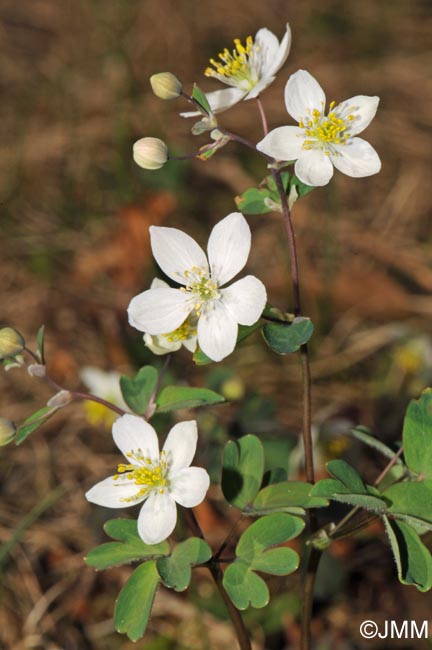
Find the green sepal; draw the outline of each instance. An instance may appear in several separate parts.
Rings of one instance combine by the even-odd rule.
[[[40,363],[44,365],[45,364],[44,343],[44,337],[45,327],[43,324],[39,329],[37,335],[37,356],[38,358]]]
[[[120,379],[120,386],[123,398],[127,405],[131,408],[133,412],[143,416],[146,411],[153,392],[157,384],[158,376],[158,371],[153,366],[143,366],[132,379],[124,375]]]
[[[105,543],[91,550],[85,558],[85,561],[88,565],[100,570],[145,559],[153,559],[158,557],[167,555],[170,550],[168,542],[164,541],[158,544],[148,545],[144,543],[138,534],[136,520],[126,519],[115,519],[105,523],[104,528],[105,532],[111,537],[118,541]]]
[[[405,417],[403,429],[403,442],[405,461],[411,471],[421,475],[425,478],[432,478],[432,388],[427,388],[418,400],[412,400],[409,405]]]
[[[46,422],[58,410],[54,407],[44,406],[26,419],[17,429],[15,440],[15,444],[19,445],[34,431]]]
[[[270,348],[279,354],[288,354],[296,351],[309,340],[312,335],[314,328],[312,321],[306,317],[296,317],[293,322],[289,324],[277,323],[266,323],[263,327],[262,333],[265,341]]]
[[[257,330],[262,327],[262,323],[260,321],[250,326],[238,325],[238,332],[236,344],[237,345],[241,342],[247,338]],[[195,353],[194,352],[193,358],[194,362],[198,365],[204,365],[212,363],[212,359],[211,359],[198,347]]]
[[[236,441],[229,441],[224,448],[223,458],[222,481],[221,485],[224,496],[230,504],[242,510],[253,501],[257,494],[261,485],[264,471],[264,450],[261,442],[258,437],[249,434]]]
[[[211,115],[212,113],[210,105],[204,92],[200,89],[196,83],[194,83],[192,93],[192,97],[201,107],[207,115]]]
[[[156,400],[156,413],[164,413],[180,409],[193,408],[204,406],[208,406],[225,402],[225,398],[221,395],[214,391],[206,388],[181,387],[175,386],[168,386],[161,391]]]
[[[160,580],[155,560],[151,560],[138,566],[134,571],[131,576],[122,589],[116,602],[114,618],[115,629],[120,633],[125,633],[131,641],[136,641],[144,635],[147,626],[155,596]]]
[[[429,591],[432,587],[432,558],[428,549],[424,546],[417,533],[412,527],[400,521],[391,520],[383,516],[386,530],[396,562],[399,581],[403,584],[415,586],[419,591],[424,592]]]
[[[179,592],[184,591],[189,585],[191,578],[191,568],[196,565],[202,564],[208,561],[212,557],[212,552],[208,544],[202,539],[196,537],[192,537],[177,545],[173,550],[170,556],[160,558],[157,562],[157,568],[160,576],[165,586],[174,589]]]

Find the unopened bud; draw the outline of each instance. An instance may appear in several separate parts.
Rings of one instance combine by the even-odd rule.
[[[16,432],[16,428],[14,424],[9,420],[5,418],[0,417],[0,446],[4,446],[10,443],[15,437]]]
[[[167,147],[163,141],[157,138],[150,137],[146,137],[137,141],[133,146],[133,157],[136,163],[142,168],[150,170],[155,170],[160,168],[168,161],[168,151]]]
[[[70,392],[66,390],[61,390],[48,400],[47,406],[57,408],[61,408],[68,405],[72,400],[72,396]]]
[[[10,327],[6,327],[1,329],[0,330],[0,359],[7,357],[13,357],[21,352],[25,346],[25,342],[22,336],[14,329]]]
[[[175,75],[169,72],[164,72],[155,74],[150,77],[150,81],[154,94],[158,97],[164,100],[170,100],[178,98],[182,93],[182,83]]]
[[[46,369],[45,365],[39,364],[32,364],[28,366],[28,374],[31,376],[42,378],[46,377]]]

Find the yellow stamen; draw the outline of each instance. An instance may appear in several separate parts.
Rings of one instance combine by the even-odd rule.
[[[239,82],[248,82],[251,88],[256,84],[257,80],[251,66],[254,54],[254,44],[252,36],[248,36],[244,46],[238,38],[234,39],[235,48],[231,52],[226,48],[218,54],[219,62],[211,57],[210,62],[212,67],[208,67],[204,72],[205,76],[212,77],[221,77],[227,79],[232,79]]]

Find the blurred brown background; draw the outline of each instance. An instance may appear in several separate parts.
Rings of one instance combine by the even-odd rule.
[[[268,1],[116,0],[2,0],[0,7],[0,201],[1,205],[0,324],[16,326],[33,346],[38,326],[46,324],[48,365],[53,376],[66,387],[79,387],[78,367],[88,364],[129,373],[152,359],[127,323],[125,310],[132,296],[145,289],[156,272],[149,250],[148,225],[161,224],[184,228],[204,244],[211,226],[235,208],[233,198],[266,174],[264,163],[232,144],[209,162],[172,163],[158,172],[145,172],[132,163],[132,142],[146,134],[164,139],[173,153],[185,154],[206,141],[190,136],[190,123],[177,115],[187,107],[180,102],[162,102],[153,96],[147,79],[154,72],[171,70],[189,86],[196,80],[205,91],[220,87],[202,75],[210,57],[265,25],[281,39],[287,19],[293,30],[292,52],[274,84],[261,95],[272,128],[288,122],[282,94],[288,75],[300,68],[309,70],[336,102],[358,94],[381,96],[379,112],[364,136],[379,152],[384,167],[379,175],[360,180],[336,175],[330,186],[315,191],[295,207],[294,218],[298,241],[305,312],[313,318],[317,330],[311,343],[314,380],[314,420],[319,437],[318,450],[324,459],[342,450],[372,481],[382,464],[354,446],[345,433],[351,424],[364,423],[388,443],[398,439],[406,402],[432,382],[432,257],[430,200],[431,12],[427,0]],[[111,617],[114,599],[129,572],[128,567],[97,575],[81,560],[88,549],[105,539],[100,526],[110,516],[85,502],[83,492],[108,473],[117,459],[109,432],[88,427],[81,406],[65,410],[21,446],[1,448],[0,561],[3,583],[0,595],[0,649],[109,650],[225,647],[233,638],[205,575],[193,591],[191,602],[171,592],[160,593],[146,640],[135,646],[114,633]],[[341,543],[331,555],[327,576],[322,577],[314,626],[318,648],[404,648],[402,641],[361,641],[357,624],[373,614],[377,621],[401,617],[423,621],[430,616],[431,597],[400,586],[394,578],[393,562],[379,526],[357,542]],[[249,410],[228,406],[201,416],[206,451],[212,452],[211,433],[218,422],[220,443],[231,433],[253,431],[280,441],[287,431],[294,442],[300,425],[298,360],[270,356],[257,335],[224,364],[249,396]],[[270,302],[282,308],[291,308],[286,247],[278,218],[250,217],[254,243],[248,268],[266,283]],[[270,612],[248,615],[259,648],[296,648],[298,599],[291,595]],[[0,375],[1,415],[19,422],[47,401],[50,391],[16,369]],[[221,117],[223,125],[256,141],[263,135],[254,101],[242,103]],[[180,354],[172,365],[173,377],[199,385],[217,381]],[[226,525],[214,507],[200,511],[202,524],[220,541]],[[420,641],[408,647],[426,648]],[[274,594],[284,593],[280,582]]]

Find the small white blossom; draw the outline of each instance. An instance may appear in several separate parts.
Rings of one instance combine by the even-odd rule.
[[[368,126],[375,115],[380,98],[360,95],[349,99],[336,106],[334,101],[330,103],[328,115],[325,115],[326,96],[318,82],[307,71],[299,70],[288,79],[285,91],[285,102],[288,113],[298,122],[298,126],[283,126],[270,131],[264,139],[257,144],[257,149],[279,161],[295,161],[295,175],[304,183],[311,186],[322,186],[327,184],[333,176],[333,166],[343,173],[353,177],[364,177],[377,173],[381,168],[381,162],[375,149],[366,141],[356,136]]]
[[[95,367],[87,366],[80,369],[80,378],[92,394],[105,400],[115,405],[124,410],[129,410],[123,399],[119,383],[121,375],[115,371],[105,371]],[[93,425],[104,424],[109,428],[118,415],[110,409],[102,404],[91,401],[85,401],[85,406],[88,422]]]
[[[117,473],[98,483],[86,493],[86,497],[90,502],[109,508],[124,508],[144,502],[138,518],[138,532],[145,544],[156,544],[167,538],[172,532],[176,524],[177,514],[176,503],[187,508],[195,507],[202,502],[209,487],[209,474],[202,468],[189,466],[196,452],[197,436],[197,426],[195,421],[182,422],[175,425],[169,433],[160,453],[157,435],[153,427],[143,419],[127,413],[114,422],[112,433],[115,443],[126,459],[126,463],[118,464]]]
[[[235,48],[230,52],[226,47],[218,56],[219,60],[210,59],[211,66],[205,70],[205,76],[215,78],[231,88],[205,93],[213,113],[219,113],[231,107],[243,99],[247,100],[258,97],[261,92],[274,81],[276,74],[285,62],[288,56],[291,45],[291,32],[289,24],[287,24],[285,33],[280,43],[275,35],[266,28],[259,29],[254,39],[249,35],[244,46],[239,39],[234,39]],[[198,116],[200,112],[188,112],[181,115],[185,117]]]
[[[189,351],[194,353],[197,346],[197,316],[193,311],[180,326],[175,330],[171,332],[157,335],[153,335],[145,333],[143,338],[146,346],[156,355],[165,355],[177,351],[183,346]],[[149,290],[160,288],[169,288],[169,285],[161,279],[154,278]]]
[[[175,228],[150,227],[152,252],[157,262],[166,275],[183,286],[179,289],[164,287],[148,290],[133,298],[128,308],[129,321],[132,326],[151,335],[158,335],[177,330],[191,313],[196,314],[198,344],[205,354],[214,361],[220,361],[235,349],[239,324],[252,325],[259,319],[266,303],[266,290],[261,281],[250,275],[235,282],[227,288],[221,288],[245,266],[251,246],[251,231],[246,221],[240,213],[232,213],[219,222],[212,230],[207,247],[208,260],[203,250],[190,236]]]

